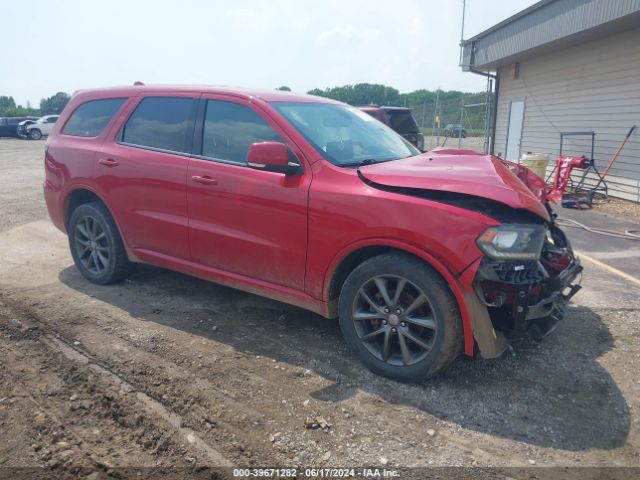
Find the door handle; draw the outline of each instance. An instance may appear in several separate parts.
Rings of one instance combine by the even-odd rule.
[[[119,162],[113,159],[109,158],[105,159],[99,159],[98,162],[99,163],[105,166],[110,167],[115,167],[119,165]]]
[[[206,185],[217,185],[218,181],[208,176],[203,176],[195,175],[191,177],[193,181]]]

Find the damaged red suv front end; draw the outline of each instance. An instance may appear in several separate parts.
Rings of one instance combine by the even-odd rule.
[[[539,245],[534,251],[531,258],[500,258],[499,252],[488,252],[481,262],[476,277],[475,286],[479,297],[486,306],[494,326],[500,331],[509,333],[527,331],[536,339],[541,339],[553,331],[564,315],[569,300],[581,287],[576,281],[582,271],[582,266],[574,254],[566,235],[555,223],[556,215],[551,209],[547,197],[549,190],[544,181],[530,170],[516,163],[500,160],[505,165],[515,174],[540,201],[548,211],[549,215],[548,221],[540,223],[536,230],[540,236]],[[482,248],[483,234],[477,241]],[[495,242],[495,236],[489,243]]]
[[[551,333],[564,316],[569,300],[581,288],[577,282],[583,268],[576,257],[566,236],[555,222],[556,215],[552,210],[547,197],[549,190],[543,180],[526,167],[472,150],[442,149],[427,152],[420,160],[410,160],[361,168],[361,177],[374,185],[448,204],[489,217],[499,223],[482,231],[475,242],[483,255],[478,258],[459,275],[458,280],[463,291],[474,338],[483,358],[496,358],[508,348],[508,336],[526,332],[536,339],[541,339]],[[429,169],[423,168],[418,164],[428,157]]]

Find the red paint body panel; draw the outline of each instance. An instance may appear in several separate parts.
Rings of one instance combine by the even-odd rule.
[[[304,282],[307,236],[307,203],[310,175],[288,176],[250,169],[242,166],[213,162],[194,158],[190,160],[188,177],[203,175],[209,176],[217,181],[217,185],[204,185],[188,181],[189,228],[192,261],[221,270],[247,276],[281,285],[302,289]]]
[[[64,232],[70,193],[81,187],[100,197],[114,217],[130,257],[300,306],[330,317],[330,284],[337,267],[351,253],[368,246],[383,246],[406,251],[426,261],[447,281],[458,302],[463,321],[466,353],[473,354],[472,322],[464,297],[473,291],[472,283],[482,255],[475,242],[481,231],[500,222],[473,211],[417,197],[375,188],[362,181],[356,169],[337,167],[325,161],[295,129],[268,103],[280,101],[335,102],[321,98],[283,93],[204,87],[124,87],[77,92],[56,124],[48,142],[45,164],[45,196],[52,222]],[[201,158],[197,155],[166,153],[117,143],[119,131],[143,96],[165,96],[222,99],[252,108],[280,135],[303,167],[302,175],[289,176]],[[549,215],[538,197],[497,158],[470,151],[438,150],[414,157],[360,168],[364,177],[382,185],[465,193],[492,199],[515,208],[527,209],[547,220]],[[96,138],[81,138],[60,134],[76,107],[88,100],[117,97],[128,99],[106,129]]]

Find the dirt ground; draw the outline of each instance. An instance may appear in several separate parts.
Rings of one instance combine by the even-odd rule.
[[[610,197],[608,199],[600,198],[596,199],[595,204],[595,208],[605,214],[635,222],[640,224],[640,203],[631,202]]]
[[[150,266],[140,266],[128,281],[104,288],[86,282],[74,268],[64,236],[49,223],[41,193],[43,142],[0,139],[0,478],[159,478],[169,472],[179,472],[179,478],[221,478],[210,467],[352,467],[406,468],[398,478],[600,478],[600,467],[635,468],[613,471],[611,478],[631,478],[640,471],[640,287],[592,266],[585,270],[584,287],[555,333],[539,344],[524,338],[512,343],[516,353],[492,360],[461,358],[444,374],[423,384],[403,385],[371,374],[346,349],[336,324],[304,310]],[[329,421],[331,428],[306,430],[304,420],[318,415]]]

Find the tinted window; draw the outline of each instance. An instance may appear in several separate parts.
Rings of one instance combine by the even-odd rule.
[[[57,115],[56,117],[51,117],[46,120],[46,123],[56,123],[56,122],[58,119]]]
[[[202,155],[207,157],[241,163],[246,163],[247,153],[250,145],[257,142],[268,141],[275,141],[284,142],[280,136],[254,111],[242,105],[223,101],[211,100],[207,102],[203,133]]]
[[[16,125],[20,123],[23,119],[22,117],[18,117],[16,118],[9,118],[7,119],[7,123],[10,125]]]
[[[187,138],[189,131],[190,119],[195,100],[190,98],[160,97],[149,97],[142,100],[130,117],[123,129],[121,140],[125,143],[179,152],[187,152]]]
[[[107,125],[126,99],[117,98],[119,99],[107,99],[91,101],[83,104],[76,109],[69,119],[64,128],[62,133],[68,135],[87,137],[93,137],[99,135]]]

